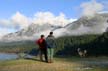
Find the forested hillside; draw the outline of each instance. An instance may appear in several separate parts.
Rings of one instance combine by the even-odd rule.
[[[68,56],[73,55],[78,55],[77,53],[77,49],[80,48],[83,50],[86,49],[88,53],[88,55],[97,55],[95,56],[100,55],[108,55],[108,34],[107,32],[102,35],[89,35],[73,36],[61,37],[56,39],[56,43],[55,54],[58,55],[70,55]],[[18,42],[2,43],[0,43],[0,52],[13,52],[18,53],[22,52],[31,53],[35,53],[36,50],[38,50],[38,46],[36,45],[34,41],[18,41]]]
[[[83,50],[85,50],[86,49],[88,53],[88,55],[97,55],[95,56],[102,55],[108,55],[108,33],[104,33],[103,35],[90,35],[76,36],[64,37],[60,37],[62,38],[57,39],[57,53],[56,54],[60,55],[58,54],[63,55],[76,55],[77,53],[77,49],[80,48]]]

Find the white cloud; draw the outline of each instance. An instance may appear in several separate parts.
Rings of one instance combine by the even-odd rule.
[[[87,15],[92,16],[96,13],[102,11],[104,9],[104,5],[103,4],[96,1],[96,0],[92,0],[89,2],[85,2],[80,5],[83,10],[83,13],[82,11],[83,15]]]
[[[9,29],[3,28],[1,29],[0,30],[0,38],[4,35],[5,35],[10,32],[7,30]]]
[[[19,12],[18,12],[11,17],[11,22],[12,20],[13,25],[16,25],[20,27],[21,29],[27,27],[30,23],[30,19]]]
[[[0,20],[0,26],[6,28],[12,28],[17,29],[15,28],[21,29],[27,27],[30,23],[30,19],[19,12],[15,12],[17,13],[15,14],[10,18],[8,19],[4,19]]]
[[[36,24],[40,24],[40,25],[48,23],[48,24],[57,25],[64,26],[69,23],[75,21],[77,19],[69,19],[64,15],[66,14],[61,13],[57,16],[56,17],[53,13],[49,12],[37,12],[34,17],[33,19],[33,23]]]
[[[5,28],[10,27],[11,23],[9,20],[2,19],[1,21],[0,19],[0,26]]]
[[[69,19],[62,13],[61,13],[57,16],[56,17],[53,13],[49,12],[38,12],[32,17],[31,18],[27,17],[19,12],[16,12],[16,13],[12,15],[13,16],[8,19],[1,19],[0,22],[0,27],[5,28],[1,30],[0,28],[0,33],[1,35],[7,33],[12,32],[7,30],[12,29],[18,30],[24,28],[25,28],[32,23],[36,24],[40,24],[40,25],[45,24],[49,23],[47,24],[57,25],[64,26],[69,23],[74,21],[75,20],[77,19]]]

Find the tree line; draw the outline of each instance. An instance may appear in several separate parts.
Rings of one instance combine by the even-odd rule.
[[[56,55],[67,55],[65,56],[70,55],[68,56],[78,55],[77,50],[78,48],[82,48],[80,49],[85,50],[86,48],[88,55],[96,55],[94,56],[103,55],[108,55],[108,33],[106,32],[101,35],[89,35],[73,36],[66,36],[58,38],[54,41],[56,41],[55,54]],[[24,53],[36,53],[34,52],[38,50],[38,46],[36,45],[34,41],[20,41],[18,42],[14,42],[6,44],[8,43],[3,44],[5,45],[0,45],[0,52],[10,52],[21,53],[19,52]]]

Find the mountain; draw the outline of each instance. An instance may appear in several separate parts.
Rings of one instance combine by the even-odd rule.
[[[28,27],[14,33],[11,33],[6,35],[2,37],[2,41],[15,41],[28,40],[32,40],[40,37],[41,34],[48,35],[50,31],[53,31],[54,29],[61,28],[61,26],[55,26],[48,24],[39,25],[37,24],[32,24],[28,26]]]
[[[78,20],[71,23],[62,28],[58,29],[57,29],[53,32],[56,33],[56,37],[65,36],[69,35],[67,36],[74,35],[78,35],[93,34],[103,34],[101,33],[106,32],[108,25],[108,13],[102,13],[100,14],[96,14],[93,16],[84,16],[78,19]]]
[[[2,41],[14,41],[29,40],[33,40],[39,38],[41,34],[45,34],[43,35],[47,36],[51,30],[52,31],[54,32],[54,36],[56,37],[67,36],[76,35],[74,36],[89,34],[101,34],[106,31],[107,31],[108,23],[108,13],[98,13],[100,14],[96,14],[93,16],[83,16],[77,20],[71,23],[70,23],[63,27],[59,26],[55,26],[50,24],[42,24],[44,25],[32,24],[28,26],[28,27],[21,30],[17,32],[8,34],[2,37]]]
[[[103,13],[101,14],[97,14],[94,16],[89,17],[85,16],[82,17],[76,21],[73,21],[75,22],[69,24],[64,27],[56,26],[54,26],[47,24],[42,25],[32,24],[26,28],[19,31],[15,33],[11,33],[5,36],[4,37],[5,41],[9,40],[14,39],[13,42],[0,42],[0,51],[3,52],[3,51],[8,52],[27,52],[34,48],[38,48],[35,44],[35,42],[34,41],[30,41],[32,38],[32,40],[41,35],[39,34],[45,34],[45,35],[49,33],[49,31],[53,31],[55,37],[59,37],[61,38],[57,38],[56,41],[57,45],[56,43],[57,48],[55,50],[56,55],[64,55],[68,56],[69,55],[74,56],[72,55],[77,55],[77,48],[81,48],[83,50],[87,49],[88,56],[93,55],[97,56],[100,55],[106,55],[108,56],[108,26],[107,28],[108,22],[108,15],[107,13]],[[25,39],[30,39],[29,41]],[[18,40],[22,40],[23,41],[18,41]],[[26,37],[26,38],[24,37],[25,35]]]

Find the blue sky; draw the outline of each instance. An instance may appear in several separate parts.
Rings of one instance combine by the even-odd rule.
[[[57,15],[61,12],[65,13],[66,16],[70,18],[70,17],[73,18],[78,18],[80,13],[81,13],[81,11],[80,7],[81,3],[90,1],[92,0],[0,0],[0,18],[9,18],[10,16],[18,11],[22,13],[27,16],[31,16],[30,17],[35,13],[39,11],[43,11],[43,12],[45,11],[49,11],[55,14],[56,15]],[[108,2],[107,0],[96,0],[97,2],[104,3]]]
[[[81,4],[80,3],[84,1],[89,1],[87,0],[0,0],[0,18],[7,18],[18,11],[19,11],[27,16],[31,16],[38,11],[49,11],[55,14],[56,15],[57,15],[61,12],[65,13],[68,17],[73,17],[77,16],[78,13],[75,9],[75,7],[79,7],[77,6]]]
[[[24,20],[25,22],[24,23],[26,23],[27,21],[25,21],[25,19],[28,20],[28,18],[33,18],[35,14],[37,15],[36,13],[41,12],[44,13],[45,16],[50,14],[50,16],[58,16],[60,20],[61,17],[63,17],[63,15],[60,15],[60,13],[63,13],[66,16],[66,18],[72,18],[72,19],[76,19],[80,17],[83,11],[86,12],[87,9],[85,6],[89,6],[89,5],[87,5],[88,4],[88,2],[91,2],[91,1],[96,1],[96,3],[102,4],[101,5],[96,5],[99,6],[99,7],[96,7],[96,9],[99,8],[97,12],[103,10],[103,11],[108,11],[108,8],[107,8],[108,7],[108,0],[0,0],[0,21],[3,20],[2,23],[0,22],[0,32],[2,28],[5,29],[6,32],[6,28],[7,30],[13,31],[17,29],[12,28],[12,29],[9,28],[7,29],[7,27],[5,27],[5,26],[10,25],[8,24],[8,21],[9,23],[12,23],[8,20],[13,19],[18,22],[17,23],[19,23],[19,20],[16,19],[22,18],[20,20],[24,18]],[[4,26],[4,21],[7,24]],[[50,12],[50,13],[44,13],[44,12]],[[67,21],[67,19],[65,20],[65,18],[63,18],[65,21]],[[81,6],[82,5],[84,4],[84,6],[83,7]],[[104,6],[103,8],[102,6]],[[4,27],[2,27],[3,25]],[[13,24],[10,24],[13,25]],[[101,5],[103,5],[101,6]],[[105,6],[107,6],[105,7]],[[39,16],[40,17],[40,15]],[[20,17],[18,18],[18,17]],[[86,3],[86,4],[85,3]],[[100,7],[100,8],[99,7]],[[101,8],[102,8],[102,9]],[[43,14],[42,14],[43,15]],[[17,24],[18,25],[18,24]],[[21,25],[21,24],[20,24]],[[8,26],[9,27],[9,26]],[[15,26],[16,27],[16,26]],[[4,27],[5,27],[5,28]]]
[[[0,0],[0,18],[9,18],[10,16],[18,11],[22,13],[27,16],[31,16],[35,13],[39,11],[44,11],[42,12],[47,11],[49,11],[55,14],[56,15],[57,15],[61,12],[65,13],[66,16],[70,18],[70,17],[75,18],[77,18],[81,11],[79,7],[81,3],[86,2],[91,0]],[[96,0],[99,2],[103,2],[108,0]]]

